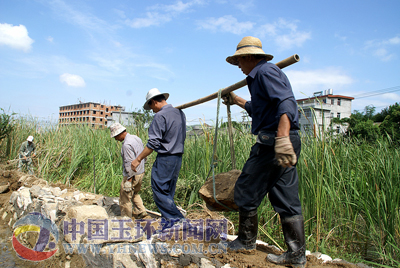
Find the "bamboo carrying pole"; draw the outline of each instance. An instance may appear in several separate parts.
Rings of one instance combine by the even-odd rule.
[[[175,108],[179,109],[183,109],[187,108],[206,102],[217,98],[218,96],[218,92],[216,92],[212,94],[194,101],[183,104],[176,107]],[[293,55],[275,64],[281,69],[282,69],[299,61],[300,57],[296,54]],[[248,84],[245,78],[244,80],[243,80],[225,88],[221,91],[221,96],[223,96]]]

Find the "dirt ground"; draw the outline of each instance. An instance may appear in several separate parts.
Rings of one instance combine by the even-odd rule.
[[[85,267],[85,263],[80,255],[69,255],[65,254],[63,247],[59,245],[59,250],[54,256],[47,260],[39,262],[33,262],[20,259],[16,256],[15,252],[12,248],[11,241],[12,231],[8,224],[12,215],[8,215],[4,220],[0,214],[0,228],[7,231],[10,237],[2,239],[7,243],[9,250],[13,256],[13,260],[4,262],[0,256],[0,263],[6,266],[21,267],[36,267],[40,268],[61,267]],[[207,254],[207,257],[218,260],[220,263],[225,264],[229,263],[231,267],[236,267],[240,268],[249,267],[283,267],[266,262],[265,259],[268,253],[272,253],[270,249],[258,247],[255,255],[249,255],[241,253],[212,254]],[[10,184],[9,189],[5,192],[0,194],[0,208],[7,209],[12,192],[17,190],[21,186],[18,180],[24,174],[12,169],[6,165],[0,165],[0,186]],[[307,256],[307,267],[331,267],[356,268],[356,265],[344,263],[328,263],[322,264],[322,261],[313,256]],[[188,218],[197,219],[201,218],[203,219],[210,218],[217,219],[222,216],[217,213],[209,211],[205,208],[198,208],[189,209]],[[65,190],[65,185],[59,183],[51,186],[57,186]],[[183,243],[181,240],[173,243]]]

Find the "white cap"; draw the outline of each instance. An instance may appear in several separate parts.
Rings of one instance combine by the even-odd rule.
[[[34,138],[33,136],[28,136],[27,141],[32,142]]]
[[[119,123],[117,122],[115,123],[113,123],[109,128],[111,132],[111,138],[113,138],[120,134],[127,129]]]
[[[169,93],[162,93],[156,88],[150,89],[146,96],[146,101],[143,107],[146,110],[150,110],[150,108],[148,104],[149,101],[153,98],[160,95],[164,95],[165,99],[167,100],[169,96]]]

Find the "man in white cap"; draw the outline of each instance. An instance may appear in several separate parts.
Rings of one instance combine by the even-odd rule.
[[[226,59],[228,63],[238,66],[247,77],[247,84],[251,97],[251,101],[247,101],[232,92],[224,99],[241,107],[252,117],[252,133],[257,136],[257,141],[251,149],[250,155],[243,168],[242,172],[235,185],[234,198],[235,202],[239,208],[239,229],[238,238],[228,244],[228,250],[235,251],[255,251],[258,226],[257,209],[263,199],[267,194],[274,209],[280,215],[284,237],[288,248],[287,252],[279,256],[270,253],[267,257],[267,261],[277,264],[299,267],[305,267],[306,261],[305,253],[306,249],[305,244],[304,223],[298,191],[298,178],[296,166],[301,148],[301,142],[297,131],[299,127],[299,118],[297,106],[289,80],[279,67],[269,62],[274,56],[263,52],[261,41],[257,38],[249,36],[243,38],[238,45],[235,54]]]
[[[143,106],[145,110],[152,110],[155,114],[154,118],[148,130],[149,139],[143,151],[132,163],[132,169],[136,170],[140,162],[154,151],[158,153],[152,168],[151,179],[151,183],[153,194],[153,198],[162,215],[162,222],[163,230],[171,227],[177,222],[185,218],[174,202],[174,197],[176,185],[182,161],[182,155],[184,152],[184,143],[186,136],[186,119],[184,113],[166,102],[169,96],[169,93],[161,93],[157,88],[153,88],[147,93],[145,105]]]
[[[123,179],[121,182],[120,195],[119,200],[121,212],[121,216],[128,216],[129,218],[142,219],[148,216],[139,193],[144,175],[144,169],[145,159],[142,160],[136,171],[131,169],[131,163],[143,150],[143,145],[142,141],[138,136],[129,134],[121,124],[117,122],[112,124],[109,128],[111,133],[111,137],[118,141],[122,142],[121,155],[123,162],[122,166],[123,174]]]
[[[29,174],[32,175],[34,174],[32,166],[32,158],[35,157],[35,151],[36,147],[33,141],[33,136],[28,136],[27,140],[22,143],[19,152],[19,156],[18,169],[21,173],[22,171],[22,167],[25,166],[28,171]]]

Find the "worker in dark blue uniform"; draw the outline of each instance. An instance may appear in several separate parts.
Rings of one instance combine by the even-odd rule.
[[[143,106],[145,110],[153,110],[155,115],[148,131],[149,138],[147,144],[142,152],[131,164],[132,170],[135,171],[141,161],[154,151],[158,153],[152,168],[151,177],[151,185],[153,193],[153,198],[163,218],[162,224],[164,229],[172,227],[175,223],[184,219],[184,216],[174,202],[174,197],[176,185],[182,162],[182,156],[184,152],[184,143],[186,136],[186,119],[184,113],[166,102],[169,96],[169,93],[161,93],[157,88],[153,88],[147,93],[145,105]]]
[[[305,247],[304,222],[298,191],[298,176],[296,167],[297,161],[300,155],[301,143],[297,130],[299,129],[299,119],[297,105],[290,83],[286,75],[276,65],[269,62],[274,56],[263,52],[261,41],[257,38],[249,36],[243,38],[238,45],[235,54],[226,59],[228,63],[238,66],[247,77],[247,83],[251,97],[251,101],[247,101],[232,92],[224,97],[226,103],[235,104],[245,109],[252,119],[252,133],[257,136],[257,142],[253,145],[249,156],[235,185],[234,196],[235,203],[239,208],[239,229],[238,238],[228,244],[228,250],[235,251],[246,251],[250,253],[255,252],[258,227],[258,220],[257,209],[267,194],[274,209],[280,215],[283,232],[288,249],[285,253],[279,256],[272,254],[267,255],[267,261],[282,265],[291,265],[297,267],[306,267]]]

